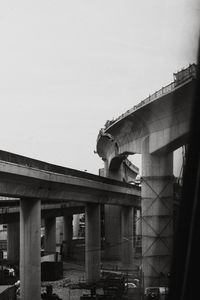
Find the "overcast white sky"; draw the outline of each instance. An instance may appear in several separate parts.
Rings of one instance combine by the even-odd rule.
[[[57,164],[98,174],[98,168],[103,166],[101,159],[92,152],[96,149],[96,139],[100,128],[105,124],[106,120],[120,115],[152,93],[173,80],[173,73],[196,61],[197,48],[199,31],[199,20],[200,4],[198,0],[68,0],[36,0],[32,1],[22,0],[0,1],[0,104],[1,109],[0,124],[0,149]]]

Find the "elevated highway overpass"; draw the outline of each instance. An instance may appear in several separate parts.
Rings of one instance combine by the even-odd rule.
[[[167,285],[167,275],[170,271],[170,267],[172,251],[174,226],[173,213],[173,151],[183,145],[187,144],[193,96],[196,84],[196,67],[194,64],[174,74],[174,81],[167,86],[162,88],[139,103],[116,119],[111,121],[107,121],[104,128],[100,130],[97,140],[97,152],[103,160],[105,164],[105,172],[108,177],[121,179],[123,177],[121,164],[129,155],[142,154],[142,170],[141,203],[142,213],[141,217],[142,223],[142,268],[144,275],[144,282],[145,286]],[[111,212],[109,207],[107,215],[107,219],[112,219],[116,229],[115,217],[116,211]],[[112,231],[112,225],[107,229]],[[112,235],[111,231],[108,235],[108,237]]]
[[[102,159],[106,159],[111,164],[113,158],[120,156],[132,154],[142,153],[142,143],[145,137],[149,136],[149,153],[154,154],[161,152],[170,152],[175,150],[187,142],[188,131],[189,127],[191,106],[194,89],[196,83],[194,66],[192,64],[191,71],[183,80],[177,84],[173,82],[167,86],[162,88],[139,103],[116,119],[111,121],[107,121],[106,126],[100,130],[97,142],[97,152]]]
[[[70,201],[88,203],[94,203],[133,206],[140,206],[140,189],[130,184],[83,172],[72,169],[62,167],[43,162],[3,151],[0,151],[0,174],[1,178],[0,183],[0,196],[23,198],[37,198],[43,201],[51,203],[52,201],[61,202],[66,202]]]
[[[132,228],[132,218],[127,218],[127,212],[131,211],[134,207],[140,208],[140,188],[127,183],[75,170],[54,165],[0,150],[0,196],[16,198],[9,205],[10,207],[6,213],[5,208],[8,203],[4,200],[0,201],[0,205],[5,212],[3,217],[7,216],[7,219],[13,213],[17,214],[19,209],[20,217],[20,294],[22,300],[40,299],[41,276],[40,255],[40,241],[41,215],[46,212],[47,244],[49,250],[55,249],[55,217],[51,214],[60,212],[59,204],[61,205],[63,214],[66,211],[64,218],[64,230],[65,240],[70,240],[71,232],[72,217],[69,211],[77,210],[79,206],[85,206],[86,222],[85,250],[86,272],[87,281],[92,282],[99,279],[100,273],[100,204],[107,204],[122,207],[122,238],[126,240],[127,234]],[[132,247],[130,241],[128,246],[122,243],[122,260],[127,260],[127,253],[132,254]],[[17,243],[16,238],[16,223],[8,223],[8,230],[14,241],[11,246]],[[18,209],[14,207],[18,198],[20,198],[20,204]]]

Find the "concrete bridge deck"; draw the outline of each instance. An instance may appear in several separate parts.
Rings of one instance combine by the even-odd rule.
[[[139,103],[135,108],[124,114],[110,125],[101,130],[97,140],[97,151],[100,157],[107,160],[111,164],[113,159],[124,154],[127,156],[130,154],[141,154],[143,140],[147,137],[149,137],[149,152],[152,154],[158,154],[161,152],[165,153],[174,151],[183,145],[187,142],[191,109],[192,103],[191,99],[193,95],[196,84],[196,79],[192,77],[187,80],[182,84],[173,89],[169,92],[158,96],[154,100]]]
[[[70,201],[88,203],[96,203],[117,205],[140,206],[140,189],[130,184],[79,171],[54,165],[4,151],[0,151],[0,174],[1,178],[0,183],[0,195],[2,196],[22,198],[36,198],[45,201],[59,201],[57,202]]]

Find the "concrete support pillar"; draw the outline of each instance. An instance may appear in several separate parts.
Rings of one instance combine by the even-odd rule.
[[[101,245],[100,238],[101,240],[100,227],[100,204],[87,204],[85,210],[86,215],[85,216],[85,256],[86,276],[86,280],[89,284],[90,283],[94,282],[100,279],[100,261],[101,249]]]
[[[70,251],[72,243],[73,228],[72,225],[73,215],[71,214],[63,217],[64,223],[63,240],[63,254],[64,258],[69,258],[70,256]]]
[[[20,300],[41,300],[41,258],[40,249],[41,227],[41,201],[37,199],[21,199],[20,204]]]
[[[79,228],[80,219],[79,218],[79,214],[75,214],[74,216],[73,214],[73,237],[78,238]]]
[[[52,218],[45,218],[45,230],[44,247],[45,253],[49,254],[57,252],[56,251],[56,218],[54,217],[50,217]]]
[[[104,225],[105,223],[105,258],[111,260],[121,260],[121,206],[105,205],[104,212],[104,216],[105,220]]]
[[[142,234],[142,229],[141,214],[141,210],[137,210],[136,213],[136,234],[137,238],[139,235],[139,238]]]
[[[141,193],[142,197],[142,255],[143,259],[142,263],[142,267],[144,275],[144,286],[167,286],[167,275],[170,269],[172,251],[173,231],[173,153],[168,153],[157,155],[151,155],[149,152],[149,139],[147,138],[143,141],[142,150],[142,189]]]
[[[19,256],[20,242],[19,227],[19,222],[14,222],[16,223],[11,223],[7,224],[7,257],[9,262],[12,263],[18,263],[19,261]]]
[[[122,252],[122,267],[125,269],[132,269],[134,265],[134,257],[133,238],[133,208],[131,207],[127,207],[123,206],[122,209],[121,213],[122,215],[122,228],[121,226],[122,236],[121,246]]]
[[[105,258],[111,260],[121,260],[121,206],[105,205],[104,209],[105,229]],[[108,170],[108,166],[106,161],[105,163],[105,171],[106,177],[107,177],[121,181],[123,172],[122,170],[122,166],[118,169],[120,170],[112,171]]]
[[[63,241],[63,230],[64,230],[63,228],[64,224],[63,226],[64,220],[62,216],[61,217],[57,217],[56,220],[56,245],[61,245]]]

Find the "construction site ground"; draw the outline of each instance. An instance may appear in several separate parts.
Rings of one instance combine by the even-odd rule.
[[[58,280],[54,281],[48,281],[42,282],[42,285],[41,292],[44,292],[47,285],[52,285],[53,289],[53,293],[57,294],[62,300],[76,300],[80,299],[80,296],[87,292],[87,291],[76,289],[70,289],[70,285],[76,283],[85,279],[85,268],[83,264],[84,263],[76,262],[77,263],[69,262],[64,262],[63,265],[63,279]]]
[[[85,294],[89,294],[89,290],[76,289],[72,289],[69,287],[73,284],[77,284],[77,283],[85,281],[85,267],[83,262],[76,262],[78,261],[73,262],[69,261],[71,262],[63,262],[63,279],[58,280],[49,282],[49,281],[42,282],[41,292],[44,292],[47,285],[52,285],[53,289],[53,293],[57,294],[62,300],[79,300],[82,295]],[[107,269],[111,269],[116,268],[116,271],[117,270],[119,266],[116,262],[108,262],[110,263],[105,263],[104,265]],[[101,293],[100,289],[98,292]]]

